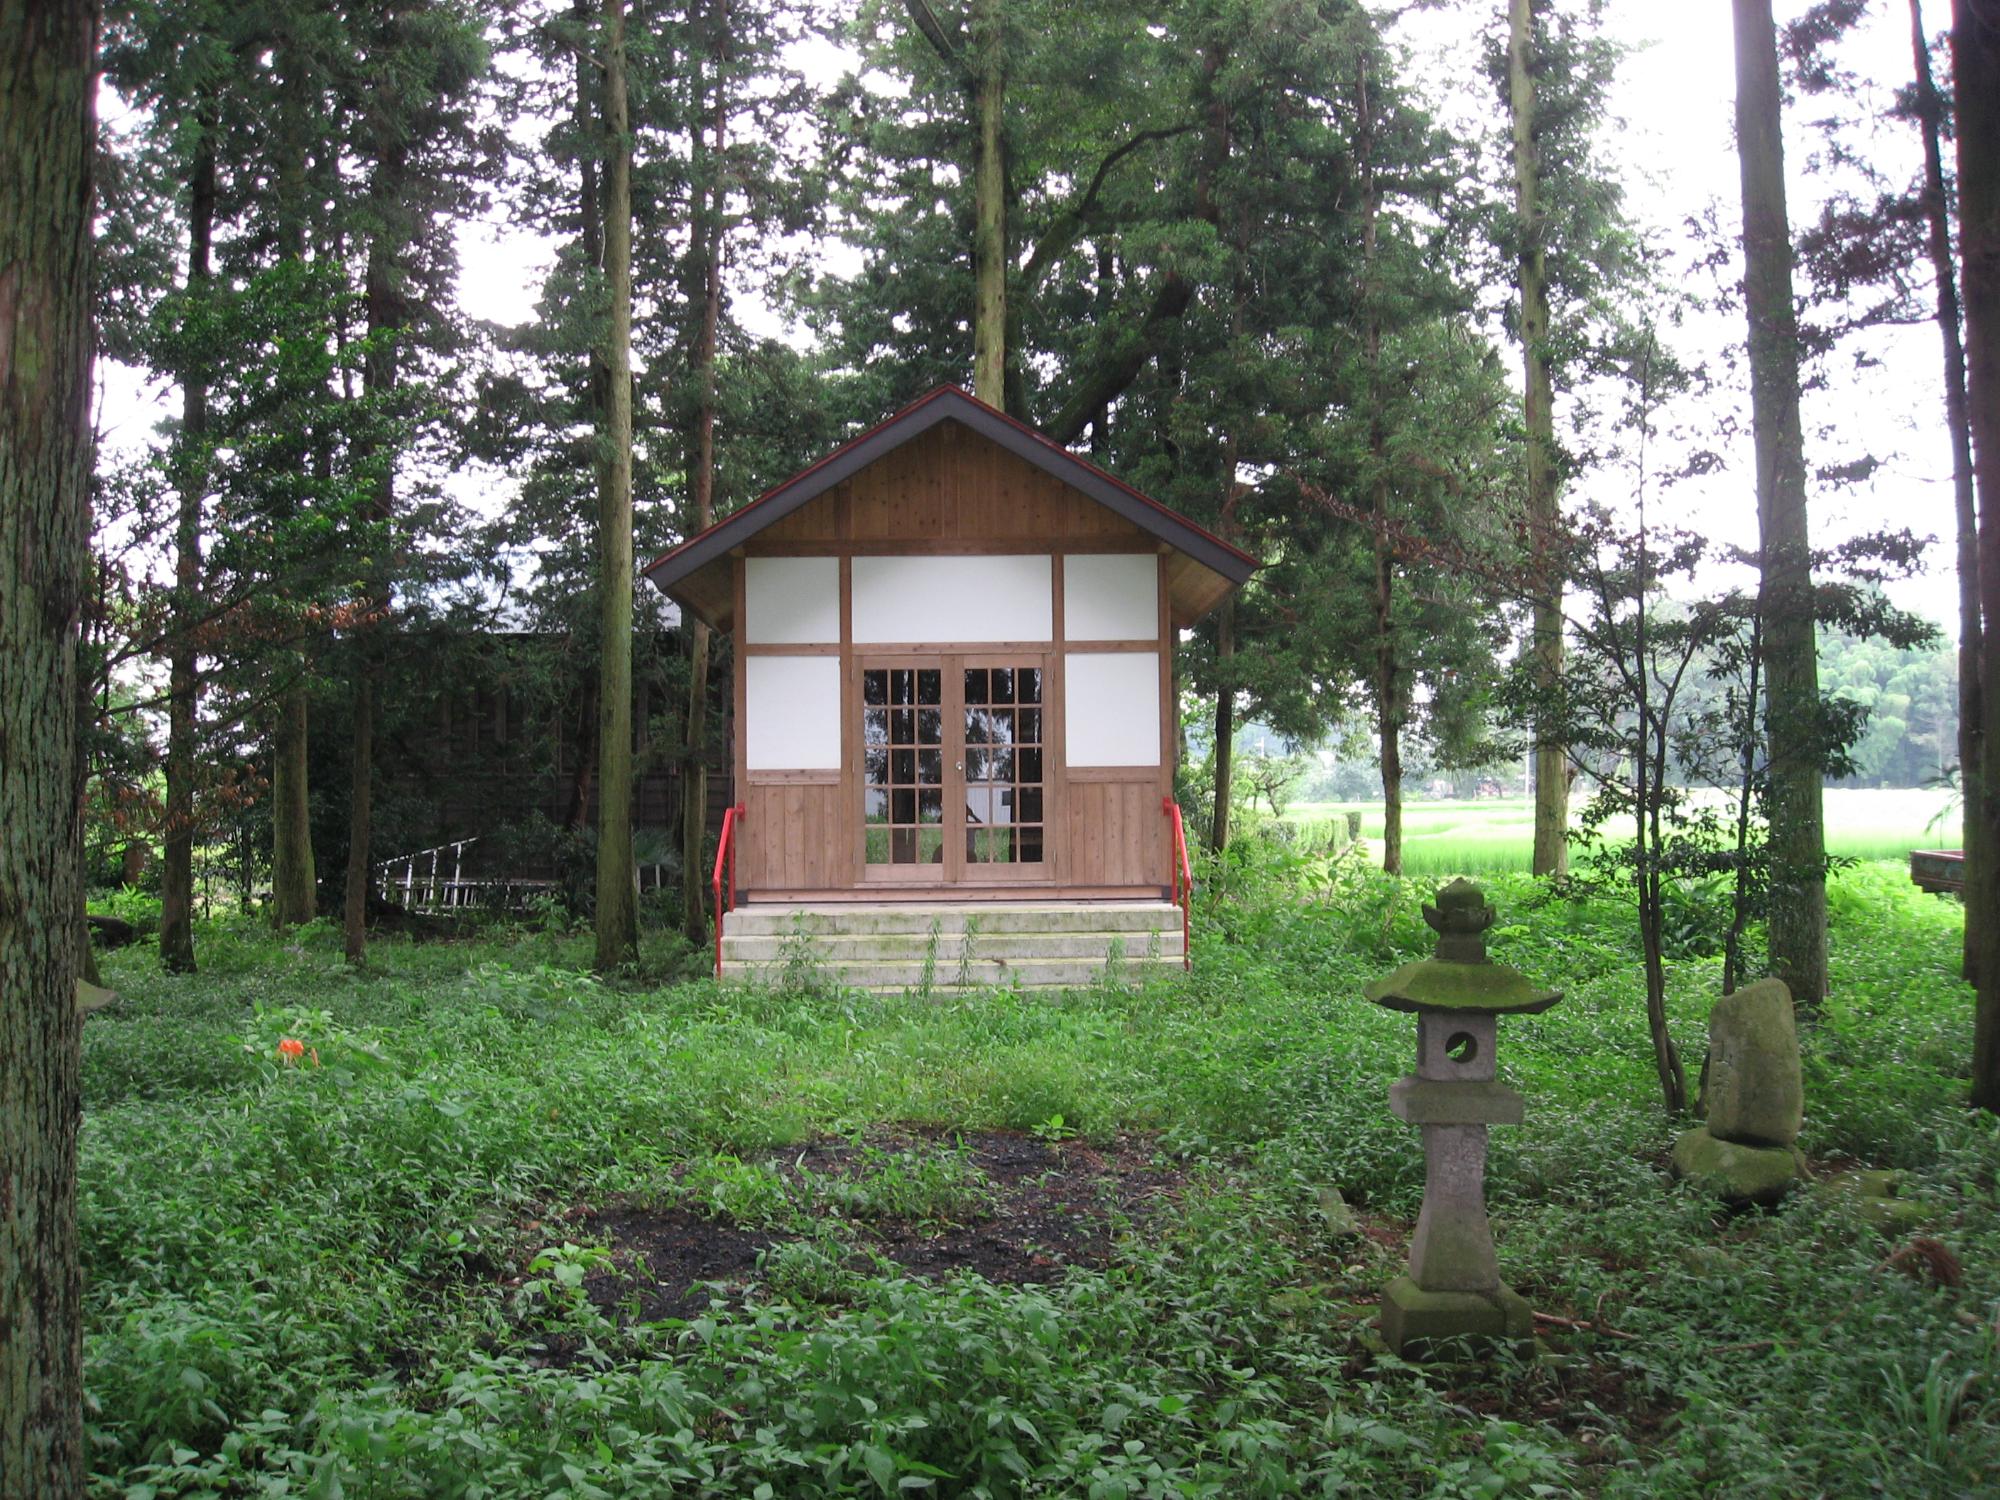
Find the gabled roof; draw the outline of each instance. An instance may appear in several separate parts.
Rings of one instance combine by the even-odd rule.
[[[954,386],[940,386],[737,511],[655,559],[641,571],[660,589],[705,615],[699,600],[677,586],[731,551],[908,442],[946,422],[956,422],[1101,505],[1227,582],[1216,585],[1222,594],[1246,581],[1259,565],[1257,559],[1217,537],[1020,422]]]

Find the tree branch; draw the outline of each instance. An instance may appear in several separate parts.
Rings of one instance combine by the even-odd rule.
[[[1195,284],[1177,272],[1164,273],[1159,291],[1137,328],[1120,341],[1071,394],[1047,430],[1052,439],[1062,445],[1072,444],[1103,406],[1129,386],[1155,352],[1163,331],[1183,315],[1194,297]]]
[[[1097,168],[1088,187],[1076,205],[1065,213],[1037,245],[1022,273],[1023,289],[1032,289],[1053,262],[1073,245],[1080,234],[1110,173],[1118,163],[1146,144],[1173,138],[1202,128],[1197,121],[1180,125],[1140,131],[1106,156]]]
[[[947,33],[926,0],[905,0],[905,8],[915,26],[931,45],[943,62],[953,71],[961,85],[969,91],[975,87],[976,79],[964,59],[962,49]]]

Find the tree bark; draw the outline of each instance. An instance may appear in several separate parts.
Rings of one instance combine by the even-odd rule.
[[[1534,0],[1510,0],[1508,62],[1517,213],[1520,326],[1524,365],[1524,424],[1526,435],[1526,503],[1533,588],[1530,657],[1536,687],[1549,695],[1561,677],[1564,649],[1561,603],[1562,579],[1552,571],[1560,520],[1554,452],[1552,383],[1546,354],[1550,320],[1546,267],[1546,223],[1540,204],[1540,157],[1536,139],[1536,96],[1533,71]],[[1536,875],[1559,876],[1567,872],[1568,767],[1566,749],[1538,732],[1534,749],[1534,836],[1531,871]]]
[[[1686,1078],[1669,1028],[1665,999],[1661,812],[1667,761],[1665,728],[1671,709],[1671,692],[1656,711],[1651,695],[1657,679],[1649,649],[1647,592],[1651,579],[1643,488],[1639,510],[1639,562],[1634,590],[1635,601],[1633,669],[1628,678],[1636,687],[1637,732],[1634,738],[1636,890],[1646,988],[1648,1025],[1666,1111],[1676,1117],[1686,1109]]]
[[[1760,542],[1760,614],[1763,624],[1769,753],[1770,963],[1802,1009],[1814,1011],[1826,994],[1826,905],[1818,685],[1805,474],[1799,400],[1798,347],[1783,161],[1780,81],[1770,0],[1733,0],[1737,85],[1736,118],[1742,197],[1745,277]]]
[[[408,320],[397,261],[407,231],[402,227],[409,161],[407,140],[385,131],[385,138],[377,143],[375,172],[370,191],[372,215],[364,283],[364,307],[371,339],[363,364],[363,390],[378,410],[392,401],[401,381],[398,341]],[[373,885],[372,767],[380,691],[380,660],[374,636],[391,601],[385,563],[378,563],[368,603],[370,617],[358,628],[353,664],[350,835],[344,893],[344,951],[351,964],[366,962],[367,901]],[[372,452],[362,456],[377,464],[369,522],[385,530],[394,513],[396,454]],[[387,547],[386,536],[374,544]]]
[[[1390,875],[1403,874],[1403,807],[1400,735],[1402,720],[1400,673],[1393,633],[1394,559],[1386,534],[1387,480],[1378,476],[1376,483],[1376,529],[1374,541],[1376,634],[1375,687],[1378,723],[1378,745],[1384,800],[1383,870]]]
[[[76,1219],[77,1140],[80,1120],[77,920],[82,908],[78,760],[77,641],[87,581],[87,501],[90,466],[90,255],[96,5],[0,0],[0,179],[9,185],[11,211],[0,219],[0,675],[0,1496],[8,1500],[70,1500],[85,1493],[80,1279]]]
[[[1993,18],[1990,5],[1953,0],[1953,37],[1960,237],[1968,395],[1978,503],[1978,562],[1983,638],[1989,642],[2000,623],[2000,22]],[[1990,919],[2000,898],[2000,782],[1989,757],[2000,740],[2000,650],[1983,651],[1980,672],[1984,752],[1974,813],[1980,824],[1979,836],[1968,845],[1966,910],[1987,916],[1977,923],[1976,990],[1971,1103],[2000,1114],[2000,923]]]
[[[317,886],[308,795],[308,697],[304,682],[296,682],[286,690],[279,704],[273,740],[272,807],[273,841],[272,851],[273,921],[279,928],[312,921],[317,909]]]
[[[1985,832],[1976,811],[1981,802],[1984,760],[1983,701],[1980,678],[1984,646],[1980,602],[1978,528],[1960,310],[1940,141],[1944,108],[1933,81],[1920,0],[1910,0],[1917,111],[1925,155],[1924,203],[1937,299],[1936,315],[1943,343],[1946,420],[1952,446],[1960,616],[1959,663],[1959,758],[1962,807],[1962,847],[1976,864],[1980,858],[1971,851]],[[1980,926],[1990,915],[1967,904],[1962,969],[1967,979],[1976,979],[1976,948]]]
[[[290,665],[298,674],[280,697],[272,723],[271,819],[272,921],[279,928],[307,923],[317,915],[317,873],[311,837],[308,749],[309,706],[303,659]],[[314,132],[316,100],[312,85],[312,66],[304,48],[292,44],[282,53],[282,115],[276,131],[278,235],[281,253],[303,266],[306,256],[312,197],[306,142]],[[319,433],[303,430],[297,434],[292,460],[322,483],[331,475],[330,444]]]
[[[1382,328],[1378,312],[1377,253],[1381,193],[1373,156],[1375,133],[1365,59],[1357,75],[1357,122],[1355,152],[1364,195],[1363,248],[1363,297],[1370,305],[1364,332],[1370,395],[1369,451],[1372,480],[1375,651],[1372,676],[1377,715],[1378,751],[1384,798],[1383,871],[1394,876],[1403,874],[1401,723],[1402,713],[1399,666],[1394,635],[1394,553],[1389,539],[1390,493],[1381,362]]]
[[[596,665],[592,664],[584,672],[585,679],[575,719],[575,732],[571,759],[572,769],[570,793],[563,827],[580,832],[592,825],[598,756],[597,737],[599,711]]]
[[[1105,243],[1096,247],[1096,281],[1093,308],[1094,317],[1101,327],[1109,318],[1115,289],[1115,259],[1112,245]],[[1089,453],[1092,461],[1101,466],[1110,460],[1110,402],[1108,397],[1089,414]]]
[[[1231,680],[1235,650],[1235,600],[1233,595],[1224,600],[1218,611],[1217,662],[1221,685],[1217,688],[1213,752],[1213,802],[1209,846],[1219,853],[1227,848],[1230,831],[1230,813],[1235,723],[1235,690]]]
[[[726,197],[721,177],[729,110],[724,62],[729,20],[728,0],[715,0],[715,89],[711,117],[714,140],[705,175],[705,212],[694,233],[702,258],[698,273],[704,302],[694,361],[699,390],[690,460],[690,498],[689,535],[707,528],[713,521],[714,435],[716,408],[716,351],[722,300],[723,221]],[[699,944],[707,938],[706,885],[704,863],[707,815],[707,704],[711,645],[708,625],[689,616],[690,672],[682,764],[683,931],[690,941]],[[696,130],[698,156],[701,132]]]
[[[1000,0],[972,0],[971,23],[974,54],[973,89],[978,141],[974,172],[975,228],[973,251],[975,290],[974,343],[974,396],[993,407],[1006,408],[1006,330],[1007,216],[1004,151],[1004,54]]]
[[[184,352],[182,433],[173,473],[179,500],[175,546],[174,628],[169,647],[169,710],[159,948],[163,964],[170,972],[191,973],[197,966],[192,935],[195,747],[199,701],[198,653],[191,623],[200,607],[201,531],[208,472],[208,389],[205,352]],[[206,298],[211,282],[210,252],[216,203],[216,164],[211,111],[197,110],[200,134],[190,174],[189,258],[186,291],[192,304]]]
[[[367,899],[372,886],[372,761],[375,732],[375,675],[372,662],[364,659],[357,664],[351,690],[353,724],[350,754],[350,837],[343,898],[344,953],[351,963],[362,964],[366,958]],[[365,650],[366,643],[358,643],[357,650]]]
[[[608,390],[600,442],[606,458],[599,498],[600,602],[599,806],[595,906],[596,967],[603,972],[637,958],[637,912],[631,812],[632,784],[632,711],[631,652],[633,602],[631,320],[631,138],[627,103],[624,0],[604,0],[604,129],[607,151],[604,227],[606,276],[610,293],[610,320],[607,339]]]

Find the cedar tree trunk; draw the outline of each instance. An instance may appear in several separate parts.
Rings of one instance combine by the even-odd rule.
[[[197,965],[192,937],[195,743],[199,694],[198,657],[192,622],[199,608],[202,512],[208,472],[206,353],[184,353],[182,434],[173,474],[179,498],[173,602],[174,626],[169,648],[169,711],[159,949],[163,965],[172,972],[192,973]],[[191,171],[188,290],[191,301],[205,297],[211,280],[210,251],[216,204],[216,166],[213,129],[201,110],[200,135]]]
[[[1952,447],[1960,613],[1959,666],[1959,756],[1962,809],[1962,847],[1976,864],[1980,857],[1972,852],[1984,832],[1976,811],[1982,799],[1984,743],[1980,673],[1983,650],[1977,517],[1961,319],[1940,140],[1944,109],[1932,77],[1920,0],[1910,0],[1917,112],[1925,154],[1924,202],[1937,298],[1937,317],[1943,342],[1946,419]],[[1967,905],[1962,968],[1967,979],[1976,978],[1976,944],[1985,913]]]
[[[1769,837],[1771,892],[1768,926],[1771,968],[1807,1012],[1816,1008],[1826,993],[1826,910],[1818,681],[1799,390],[1798,350],[1781,128],[1781,94],[1771,0],[1733,0],[1737,85],[1736,118],[1742,196],[1745,281],[1760,541],[1760,614],[1763,624],[1769,752]]]
[[[1381,322],[1372,304],[1364,335],[1370,390],[1369,454],[1372,477],[1374,588],[1374,658],[1372,671],[1384,805],[1383,871],[1392,875],[1402,874],[1402,770],[1400,748],[1402,717],[1399,665],[1394,640],[1394,553],[1389,538],[1390,489],[1381,364]],[[1357,76],[1358,121],[1354,147],[1364,195],[1363,247],[1364,297],[1374,305],[1378,290],[1375,283],[1381,192],[1373,158],[1375,131],[1365,59]]]
[[[1952,37],[1957,108],[1956,136],[1968,394],[1979,508],[1978,562],[1983,638],[1990,641],[2000,620],[2000,25],[1988,4],[1954,0]],[[2000,923],[1991,918],[2000,896],[2000,781],[1989,758],[1981,768],[1978,803],[1972,805],[1981,830],[1968,847],[1967,912],[1978,912],[1972,1104],[2000,1114]],[[1987,756],[2000,740],[2000,650],[1987,649],[1980,664],[1983,742]]]
[[[727,141],[728,103],[723,50],[728,37],[728,0],[716,0],[714,38],[715,90],[711,120],[714,136],[703,187],[706,211],[694,234],[701,259],[697,272],[704,296],[694,361],[699,390],[691,458],[689,535],[705,529],[713,522],[714,438],[716,407],[716,349],[722,298],[723,217],[726,199],[721,174]],[[709,626],[690,615],[690,673],[682,763],[683,931],[692,943],[703,943],[707,935],[705,848],[707,799],[706,751],[708,694],[711,644]],[[701,132],[696,130],[696,146],[699,153]]]
[[[1007,221],[1003,125],[1004,81],[1001,0],[973,0],[971,18],[974,53],[973,87],[978,143],[974,172],[975,224],[973,252],[975,288],[974,345],[974,396],[994,407],[1006,408],[1006,323]]]
[[[0,1497],[10,1500],[70,1500],[85,1493],[80,1282],[76,1220],[76,1163],[80,1115],[76,916],[82,909],[76,683],[78,631],[86,582],[87,496],[91,457],[89,308],[96,5],[0,0],[0,176],[11,210],[0,217]]]
[[[1540,158],[1535,139],[1536,99],[1533,71],[1534,0],[1510,0],[1508,61],[1516,192],[1521,335],[1524,361],[1524,423],[1526,434],[1526,496],[1533,587],[1530,654],[1535,683],[1545,696],[1561,678],[1564,647],[1561,608],[1562,579],[1550,573],[1560,522],[1554,454],[1552,383],[1547,361],[1549,313],[1545,250],[1546,228],[1540,205]],[[1534,750],[1534,837],[1531,869],[1535,875],[1561,876],[1567,869],[1568,764],[1565,748],[1538,734]]]
[[[287,688],[279,703],[273,746],[272,800],[273,841],[272,846],[273,920],[280,927],[302,924],[316,916],[317,889],[308,792],[308,697],[302,680]]]
[[[1209,844],[1212,851],[1221,852],[1227,848],[1230,826],[1235,696],[1232,680],[1235,649],[1235,600],[1233,595],[1223,601],[1218,612],[1217,663],[1221,686],[1217,689],[1213,752],[1213,804]]]
[[[408,142],[391,134],[378,145],[371,195],[374,223],[370,230],[364,285],[364,304],[371,340],[363,365],[363,389],[377,407],[393,402],[399,383],[398,339],[407,320],[397,264],[403,231],[400,226],[408,174]],[[381,676],[378,646],[372,638],[390,604],[389,588],[379,566],[366,620],[362,622],[355,645],[351,760],[350,835],[344,893],[344,951],[351,964],[366,961],[367,903],[372,887],[372,765]],[[370,455],[378,464],[370,523],[385,530],[393,515],[395,502],[395,454],[378,452]],[[389,539],[382,537],[373,544],[385,548]]]
[[[595,904],[596,968],[606,971],[637,959],[637,913],[631,818],[633,726],[631,667],[633,588],[631,321],[631,144],[626,85],[624,0],[604,0],[604,128],[606,140],[605,269],[610,295],[607,361],[609,379],[601,440],[606,459],[599,499],[600,601],[599,807]]]

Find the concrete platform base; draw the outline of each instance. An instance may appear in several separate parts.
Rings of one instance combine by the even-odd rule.
[[[1467,1352],[1489,1352],[1496,1346],[1507,1346],[1523,1356],[1532,1354],[1534,1346],[1532,1310],[1526,1300],[1502,1283],[1492,1296],[1467,1292],[1428,1292],[1406,1275],[1389,1284],[1382,1299],[1381,1324],[1384,1341],[1399,1357],[1415,1361],[1450,1352],[1452,1342]]]
[[[1138,900],[1011,902],[756,903],[739,908],[726,917],[721,955],[724,980],[775,983],[806,976],[850,987],[882,991],[945,991],[978,986],[1061,989],[1181,972],[1184,953],[1181,910],[1170,902]]]

